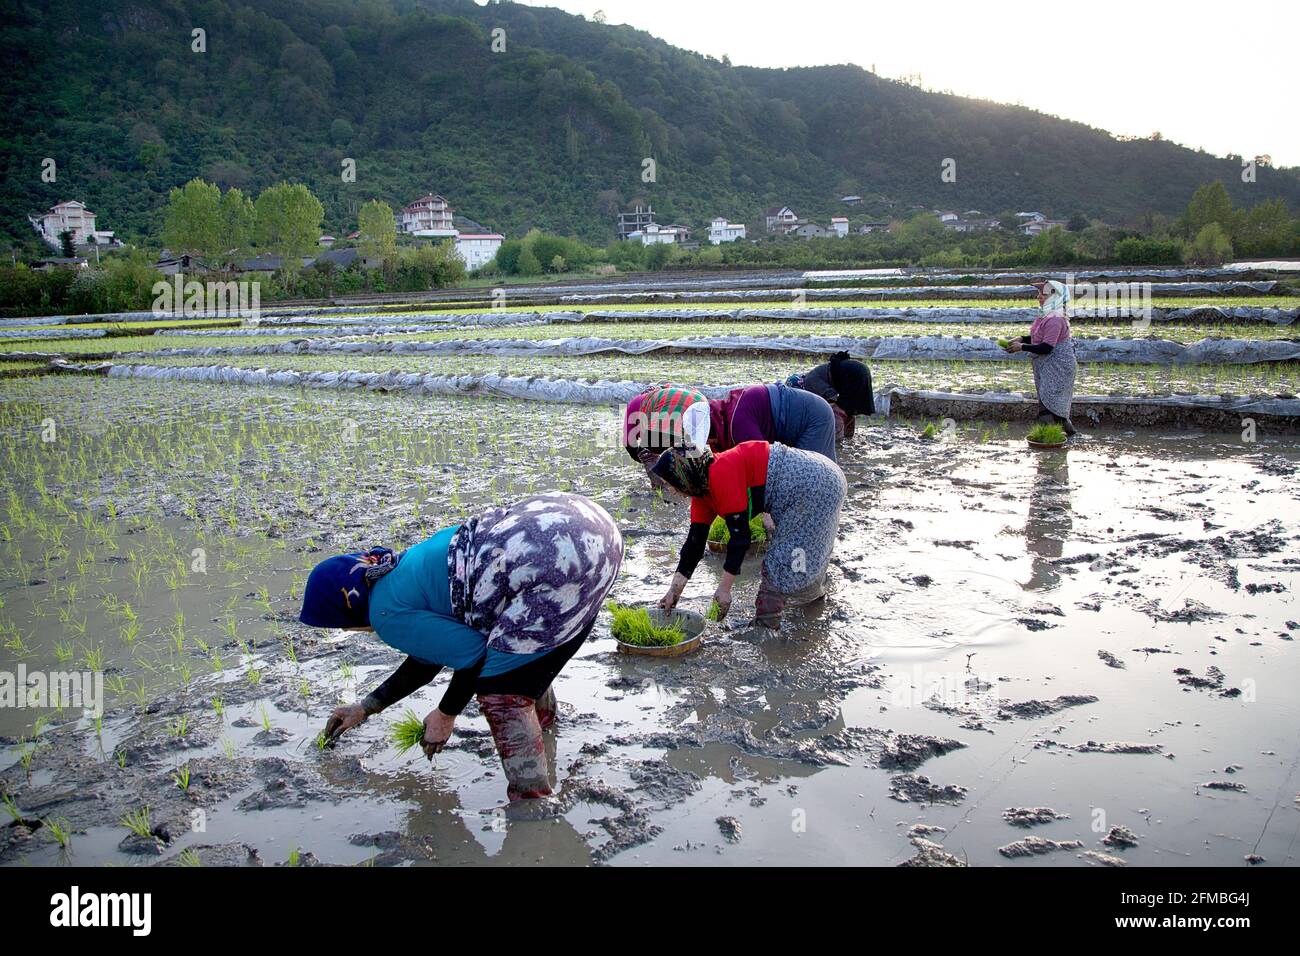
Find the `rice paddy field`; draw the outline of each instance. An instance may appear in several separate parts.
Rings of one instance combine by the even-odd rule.
[[[224,384],[77,371],[86,355],[120,366],[519,376],[564,382],[738,384],[778,380],[819,360],[776,350],[537,356],[330,353],[159,355],[160,350],[281,346],[287,336],[190,324],[174,332],[25,340],[1,332],[0,394],[0,674],[99,674],[103,708],[90,713],[57,691],[0,710],[0,865],[233,865],[314,862],[350,865],[838,863],[1039,867],[1294,864],[1300,861],[1300,712],[1296,572],[1300,564],[1300,438],[1262,421],[1256,434],[1175,427],[1084,429],[1066,451],[1029,451],[1022,422],[934,422],[879,415],[862,420],[840,457],[849,488],[825,600],[788,615],[777,634],[750,627],[759,561],[746,561],[728,621],[708,624],[701,650],[676,659],[619,655],[607,613],[556,683],[562,720],[546,741],[556,797],[526,808],[505,806],[502,772],[486,723],[472,702],[433,763],[392,743],[407,706],[422,716],[438,702],[446,677],[349,732],[330,750],[317,745],[329,711],[372,690],[402,659],[372,634],[310,629],[296,621],[306,573],[325,555],[382,544],[401,549],[489,507],[545,490],[574,490],[602,504],[623,531],[627,557],[611,598],[631,607],[656,601],[670,578],[688,521],[682,504],[653,491],[621,447],[619,402],[524,401],[485,389],[458,396],[396,390]],[[1008,336],[1029,323],[733,320],[707,306],[692,319],[437,328],[438,310],[382,317],[412,332],[349,330],[329,341],[443,342],[588,336],[640,341],[708,336]],[[1082,363],[1076,396],[1295,396],[1298,362],[1128,364]],[[1026,361],[879,361],[871,361],[876,387],[1033,393]],[[1291,323],[1078,323],[1078,337],[1294,341]],[[703,615],[722,567],[708,555],[681,602]],[[1295,310],[1294,300],[1232,297],[1231,304]],[[960,302],[962,308],[1025,309],[1027,301]],[[304,320],[287,339],[318,335]]]

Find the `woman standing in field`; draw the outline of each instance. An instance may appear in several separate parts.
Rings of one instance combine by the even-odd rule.
[[[1033,322],[1029,334],[1012,340],[1007,347],[1008,353],[1026,352],[1031,354],[1034,379],[1040,407],[1039,422],[1060,424],[1068,435],[1076,434],[1070,417],[1077,365],[1067,313],[1069,291],[1065,285],[1057,281],[1044,279],[1031,283],[1038,288],[1038,299],[1042,314]]]
[[[440,751],[452,733],[454,721],[474,693],[489,725],[506,774],[510,801],[551,794],[542,731],[557,719],[553,680],[586,639],[616,578],[624,552],[621,534],[610,515],[596,503],[579,495],[555,492],[527,498],[513,505],[487,510],[460,525],[448,527],[399,555],[386,548],[335,556],[316,565],[306,583],[300,620],[310,626],[375,632],[385,643],[409,655],[395,672],[359,703],[335,709],[324,732],[330,740],[432,681],[444,665],[455,671],[440,704],[426,716],[422,746],[427,756]]]
[[[756,604],[756,622],[770,628],[778,627],[782,610],[788,604],[804,604],[821,598],[847,489],[844,475],[834,461],[809,451],[749,440],[719,454],[672,449],[663,453],[653,471],[677,492],[690,498],[690,525],[670,587],[659,603],[664,610],[673,609],[705,550],[711,523],[722,515],[730,534],[719,585],[713,596],[723,617],[732,603],[732,586],[750,546],[749,519],[760,515],[769,537]]]
[[[786,385],[816,394],[830,404],[835,418],[837,442],[851,440],[855,429],[856,416],[874,414],[875,406],[870,370],[865,363],[851,358],[848,352],[843,351],[833,354],[828,361],[817,366],[808,373],[791,375],[786,381]]]

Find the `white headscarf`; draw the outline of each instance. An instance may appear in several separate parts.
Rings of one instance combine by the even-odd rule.
[[[1068,287],[1059,281],[1049,279],[1044,283],[1050,290],[1048,297],[1041,306],[1044,315],[1056,312],[1066,313],[1071,296]]]

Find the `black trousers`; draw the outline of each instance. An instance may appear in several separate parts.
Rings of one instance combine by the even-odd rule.
[[[528,663],[501,674],[488,677],[479,677],[474,692],[481,695],[517,695],[536,699],[542,696],[558,674],[584,643],[595,624],[595,619],[577,636],[559,647]]]

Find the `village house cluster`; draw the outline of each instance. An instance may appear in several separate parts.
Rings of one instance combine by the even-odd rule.
[[[458,256],[471,271],[492,263],[505,237],[457,213],[445,197],[429,192],[401,208],[396,218],[398,232],[416,238],[451,241]],[[53,257],[37,263],[37,267],[68,266],[83,267],[88,263],[84,255],[90,247],[122,245],[113,232],[96,229],[96,215],[79,200],[62,201],[40,216],[29,215],[29,222],[47,244],[62,252],[64,237],[69,237],[78,254],[73,258]],[[826,226],[799,216],[790,206],[784,205],[767,208],[760,219],[767,235],[803,238],[845,238],[852,232],[862,235],[889,229],[889,221],[864,221],[852,226],[848,216],[832,216]],[[677,223],[657,223],[652,205],[646,204],[618,214],[615,226],[616,239],[650,245],[698,246],[690,227]],[[375,268],[381,263],[369,260],[355,248],[332,248],[337,240],[332,234],[319,237],[322,253],[302,259],[304,269],[327,264],[342,270],[358,263],[365,268]],[[973,208],[962,213],[938,209],[930,211],[946,229],[961,233],[987,232],[999,228],[1002,222]],[[719,215],[710,220],[705,238],[712,245],[748,240],[747,226]],[[1017,212],[1017,231],[1030,237],[1067,222],[1048,218],[1039,211]],[[234,263],[235,271],[272,273],[284,264],[279,256],[263,254]],[[164,253],[155,266],[166,275],[204,266],[191,255]],[[847,206],[861,202],[861,197],[853,195],[840,197]],[[347,234],[347,240],[357,240],[358,231]]]

